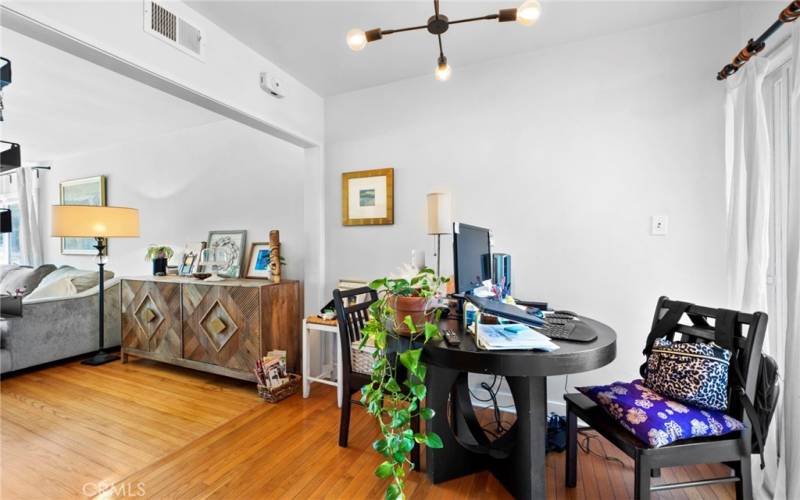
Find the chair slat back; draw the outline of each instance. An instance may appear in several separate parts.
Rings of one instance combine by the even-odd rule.
[[[379,299],[376,291],[368,287],[361,287],[349,290],[334,289],[333,295],[340,335],[343,371],[347,373],[352,370],[351,355],[351,343],[360,341],[362,337],[362,331],[369,318],[369,307]]]
[[[761,353],[765,335],[767,322],[767,313],[757,312],[751,314],[739,312],[736,323],[734,343],[734,347],[731,358],[731,366],[735,363],[743,377],[747,396],[752,400],[754,399]],[[702,306],[692,305],[677,326],[675,333],[680,335],[679,339],[672,339],[687,342],[701,342],[706,343],[718,340],[713,326],[718,314],[718,309]],[[674,302],[666,297],[661,297],[658,301],[653,320],[653,326],[663,316]],[[744,411],[738,401],[731,400],[729,412],[732,416],[741,419]],[[687,316],[705,319],[710,326],[706,327],[686,320]],[[736,380],[732,370],[729,376],[729,396],[731,386]]]

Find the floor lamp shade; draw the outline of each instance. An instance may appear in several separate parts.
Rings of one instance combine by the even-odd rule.
[[[81,205],[54,205],[52,209],[52,215],[51,219],[52,227],[51,237],[90,237],[94,238],[139,237],[139,213],[137,209],[120,207],[87,206]]]
[[[444,234],[450,234],[452,225],[451,204],[451,197],[450,193],[429,193],[427,196],[427,233],[431,235]]]

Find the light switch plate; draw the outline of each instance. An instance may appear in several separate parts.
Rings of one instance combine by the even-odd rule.
[[[651,236],[663,236],[668,234],[668,230],[669,220],[668,216],[664,215],[655,215],[651,217]]]

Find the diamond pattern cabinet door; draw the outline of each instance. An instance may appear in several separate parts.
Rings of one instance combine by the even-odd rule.
[[[260,353],[260,329],[259,288],[253,287],[219,286],[183,284],[183,358],[216,365],[240,371],[251,372]]]
[[[140,302],[146,295],[145,287],[148,283],[137,281],[123,280],[121,284],[121,342],[123,347],[136,349],[146,351],[149,345],[149,337],[146,332],[142,331],[134,314]]]
[[[181,315],[180,286],[174,283],[162,283],[131,280],[123,280],[121,287],[122,347],[147,351],[165,359],[179,358],[181,351]]]

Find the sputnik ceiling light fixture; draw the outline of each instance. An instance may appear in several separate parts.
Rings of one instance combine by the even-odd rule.
[[[440,13],[439,0],[434,0],[434,15],[429,18],[427,24],[404,28],[383,30],[379,28],[372,29],[366,32],[360,29],[352,29],[347,33],[346,41],[352,51],[361,51],[368,43],[382,39],[384,35],[424,29],[438,38],[439,54],[437,61],[436,78],[441,81],[448,80],[452,71],[443,52],[442,35],[449,29],[450,25],[485,20],[492,20],[496,19],[500,22],[507,22],[514,21],[526,26],[531,26],[539,19],[541,12],[541,6],[538,0],[527,0],[518,8],[501,9],[497,14],[482,16],[451,21],[448,17]]]

